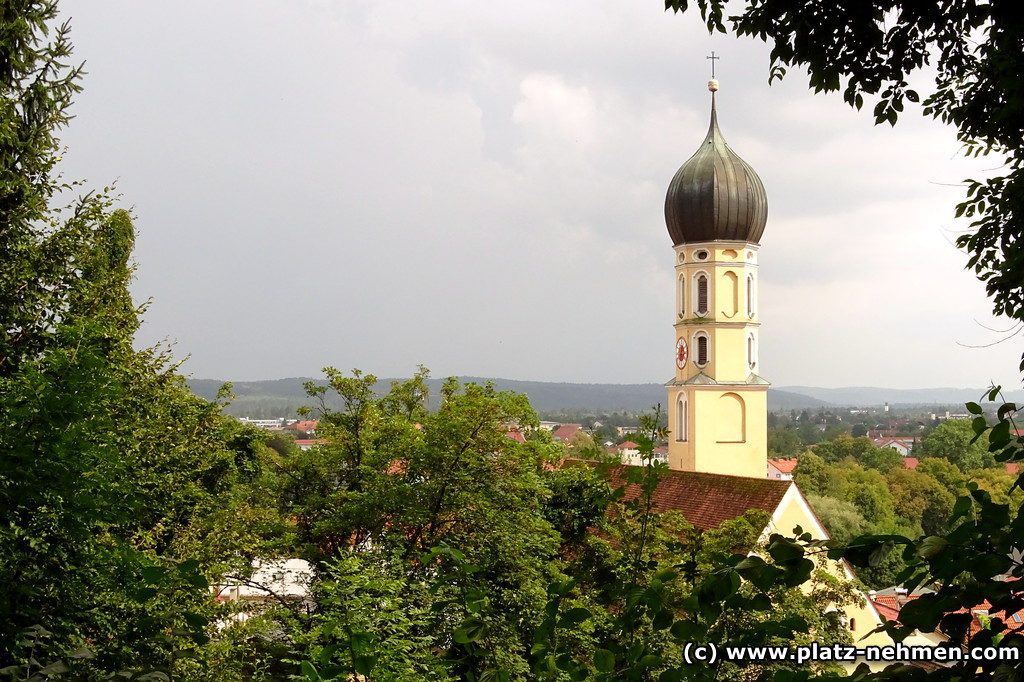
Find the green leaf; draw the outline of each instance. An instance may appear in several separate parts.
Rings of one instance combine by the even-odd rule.
[[[300,664],[300,669],[304,679],[308,682],[321,682],[322,678],[316,668],[308,661],[302,661]]]
[[[191,626],[197,628],[204,628],[209,622],[208,618],[200,614],[192,612],[186,612],[182,614],[182,616],[186,623]]]
[[[587,609],[582,607],[578,607],[569,610],[562,614],[559,620],[559,627],[568,628],[579,624],[590,618],[593,614]]]
[[[663,630],[669,628],[673,623],[674,619],[674,615],[671,609],[665,608],[659,610],[652,620],[652,626],[654,630]]]
[[[463,622],[461,626],[454,631],[453,638],[456,643],[463,644],[468,644],[476,641],[483,635],[485,628],[485,624],[477,618],[470,618]]]
[[[595,668],[600,672],[610,673],[615,669],[615,655],[608,649],[599,648],[594,651],[593,659]]]
[[[70,671],[68,667],[63,661],[58,660],[42,668],[39,673],[43,675],[50,676],[62,675]]]
[[[145,566],[140,569],[140,573],[143,579],[148,583],[160,583],[167,574],[167,569],[160,566]]]
[[[917,555],[926,560],[931,560],[943,553],[949,544],[946,538],[938,536],[928,536],[919,542],[917,549]]]
[[[977,415],[983,415],[983,410],[979,404],[975,402],[969,402],[965,404],[969,413]]]
[[[376,662],[376,657],[368,655],[362,655],[360,656],[356,656],[353,661],[353,665],[357,673],[369,677]]]
[[[780,536],[772,536],[777,538],[768,545],[767,550],[769,554],[776,563],[784,563],[794,561],[804,556],[804,549],[798,544],[791,539]]]

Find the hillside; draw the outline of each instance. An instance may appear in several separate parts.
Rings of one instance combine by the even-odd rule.
[[[499,389],[516,391],[527,395],[535,409],[541,412],[563,410],[606,412],[643,412],[665,402],[665,388],[660,384],[583,384],[493,379]],[[309,378],[288,378],[284,379],[232,383],[237,398],[228,408],[228,412],[239,416],[270,417],[292,415],[297,408],[309,402],[302,387]],[[827,401],[787,390],[769,389],[769,409],[780,410],[815,408],[829,405]],[[188,382],[194,393],[211,400],[223,382],[219,380],[195,379]],[[431,391],[436,394],[441,384],[441,379],[430,379]],[[377,386],[379,391],[386,390],[392,379],[382,379]],[[462,381],[484,382],[488,379],[479,377],[461,377]]]
[[[982,388],[937,388],[899,389],[872,387],[856,387],[826,388],[803,386],[786,386],[779,389],[780,390],[814,398],[839,406],[853,406],[862,407],[882,405],[886,402],[894,406],[962,406],[967,402],[978,401],[986,389]],[[1024,399],[1024,391],[1018,390],[1004,391],[1005,400],[1020,402]]]

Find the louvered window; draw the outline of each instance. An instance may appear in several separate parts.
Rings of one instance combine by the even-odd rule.
[[[703,315],[708,312],[708,280],[707,276],[702,274],[697,277],[697,313]]]
[[[708,361],[708,336],[699,336],[697,339],[697,365],[706,365]]]

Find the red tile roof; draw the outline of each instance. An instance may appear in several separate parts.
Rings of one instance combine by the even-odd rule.
[[[525,443],[525,438],[521,432],[517,429],[510,429],[505,435],[509,438],[516,441],[520,443]]]
[[[954,613],[971,613],[972,617],[969,629],[968,636],[973,637],[981,631],[982,627],[979,611],[992,616],[1002,618],[1009,629],[1014,630],[1024,627],[1024,609],[1008,615],[1005,611],[991,612],[991,605],[987,600],[969,609],[959,609]],[[920,595],[873,595],[871,600],[879,614],[887,621],[898,620],[901,607],[910,601],[917,599]]]
[[[796,458],[785,458],[781,459],[769,459],[768,462],[771,465],[781,473],[790,474],[794,471],[797,465],[798,461]]]
[[[295,439],[294,443],[298,446],[306,446],[321,445],[326,443],[328,441],[325,439]]]
[[[873,595],[871,600],[879,614],[885,621],[897,621],[902,603],[918,598],[917,595],[899,597],[895,595]]]
[[[627,440],[617,446],[614,448],[618,451],[629,449],[635,450],[639,449],[639,445],[633,441]]]
[[[553,431],[553,438],[558,441],[567,442],[571,440],[574,435],[582,429],[582,424],[563,424]]]
[[[719,526],[722,522],[739,517],[750,509],[760,509],[770,514],[774,512],[793,483],[788,481],[673,470],[664,471],[653,496],[654,512],[680,511],[689,522],[699,530],[708,530]],[[614,488],[623,484],[627,470],[634,467],[622,465],[609,469],[610,483]],[[633,483],[626,486],[625,501],[637,498],[641,488]],[[592,466],[593,463],[580,460],[566,459],[561,466]]]
[[[288,428],[298,431],[305,431],[303,432],[315,431],[318,425],[318,420],[302,420],[291,424]]]
[[[1010,474],[1018,474],[1020,470],[1020,464],[1016,462],[1005,462],[1005,471]]]
[[[905,468],[912,470],[916,469],[919,463],[919,458],[913,457],[908,456],[903,458],[903,463]]]

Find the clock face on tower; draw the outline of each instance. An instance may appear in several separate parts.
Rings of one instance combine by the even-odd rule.
[[[678,368],[682,370],[685,366],[688,358],[687,346],[684,338],[679,338],[676,347],[676,363]]]

